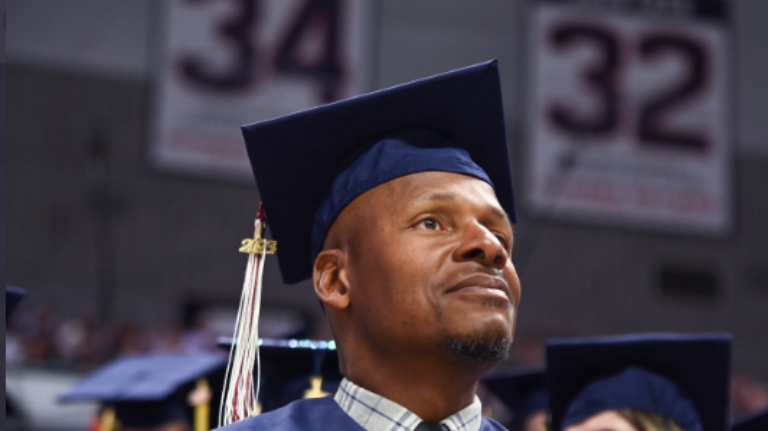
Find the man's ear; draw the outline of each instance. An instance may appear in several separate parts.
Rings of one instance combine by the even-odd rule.
[[[330,307],[338,309],[345,309],[350,305],[349,285],[346,270],[346,261],[344,252],[340,249],[330,249],[321,251],[315,260],[313,278],[315,291],[319,299],[326,307]]]

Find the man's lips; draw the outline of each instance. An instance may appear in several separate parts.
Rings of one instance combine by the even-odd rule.
[[[496,296],[511,301],[511,291],[506,281],[502,278],[482,274],[478,274],[467,278],[458,283],[447,290],[446,294],[458,292],[467,293],[475,293]]]

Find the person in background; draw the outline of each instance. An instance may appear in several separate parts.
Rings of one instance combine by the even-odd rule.
[[[338,368],[338,354],[333,344],[323,341],[303,339],[268,339],[264,338],[259,340],[260,348],[259,362],[263,377],[259,392],[259,413],[271,411],[282,407],[295,400],[322,397],[329,395],[337,390],[343,378]],[[232,339],[222,337],[217,344],[222,350],[230,351],[234,348]]]
[[[512,415],[512,419],[507,425],[511,431],[545,431],[549,418],[549,400],[546,377],[546,372],[543,367],[528,367],[506,372],[502,374],[495,374],[484,377],[481,381],[485,387],[507,406]]]
[[[245,127],[243,132],[273,239],[277,241],[277,255],[284,281],[292,284],[310,277],[333,331],[344,379],[333,397],[299,400],[277,410],[234,423],[227,430],[412,430],[471,431],[504,429],[495,421],[482,417],[482,406],[476,394],[479,377],[508,356],[521,293],[519,281],[511,258],[513,239],[512,224],[516,219],[497,61],[492,61]]]
[[[547,346],[547,368],[549,375],[550,406],[552,417],[552,430],[558,431],[727,431],[729,417],[728,394],[730,358],[730,335],[656,335],[636,335],[550,341]]]
[[[748,417],[768,409],[768,386],[744,373],[738,373],[733,376],[732,383],[732,398],[734,414],[738,417]]]
[[[207,431],[212,427],[211,412],[216,410],[212,405],[211,386],[220,386],[227,361],[218,353],[199,353],[183,355],[161,354],[145,354],[120,358],[100,368],[83,378],[68,392],[59,399],[61,403],[91,401],[97,401],[102,405],[98,416],[93,423],[93,431]]]

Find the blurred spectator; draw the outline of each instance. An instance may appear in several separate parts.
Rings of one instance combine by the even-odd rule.
[[[184,334],[184,353],[194,353],[211,350],[215,348],[215,338],[207,328],[205,316],[203,313],[198,313],[195,317],[192,327]]]
[[[133,323],[129,321],[119,323],[115,331],[116,356],[144,353],[149,350],[150,344],[144,332]]]
[[[763,383],[755,380],[743,373],[737,373],[733,375],[732,386],[732,406],[734,411],[734,415],[738,418],[752,415],[768,409],[768,387]]]
[[[25,342],[25,356],[28,361],[34,363],[44,363],[54,361],[56,352],[54,343],[55,335],[55,324],[53,312],[46,308],[41,308],[34,314],[34,318],[29,321],[29,326],[24,330],[27,334]]]
[[[172,326],[168,326],[149,332],[150,344],[150,349],[155,352],[164,353],[180,353],[184,351],[184,338],[181,330],[177,327]]]
[[[25,357],[23,342],[19,334],[12,328],[7,328],[5,342],[5,353],[6,365],[13,365],[18,364],[24,361]]]
[[[150,352],[187,353],[207,351],[217,351],[215,345],[215,337],[209,330],[202,314],[196,318],[192,327],[186,331],[177,326],[170,325],[144,328],[131,321],[120,321],[113,325],[106,325],[99,321],[97,314],[89,310],[77,316],[60,317],[45,307],[16,314],[7,325],[6,338],[6,363],[62,368],[92,369],[119,356]]]

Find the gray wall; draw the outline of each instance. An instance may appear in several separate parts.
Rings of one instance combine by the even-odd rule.
[[[145,151],[150,93],[150,56],[153,10],[151,0],[115,1],[95,0],[8,0],[7,153],[7,251],[8,282],[32,289],[30,301],[52,305],[69,314],[95,303],[99,282],[97,253],[98,215],[93,196],[94,163],[86,149],[97,128],[110,146],[109,162],[117,213],[113,222],[117,318],[131,317],[148,322],[172,322],[178,320],[178,307],[186,297],[215,298],[236,302],[246,261],[235,251],[241,238],[248,236],[257,200],[255,187],[158,174],[147,167]],[[768,1],[739,0],[735,3],[735,78],[738,115],[735,166],[735,209],[738,229],[730,239],[715,241],[543,221],[524,217],[517,229],[515,258],[523,280],[524,298],[519,321],[520,329],[546,328],[565,333],[597,334],[636,331],[730,331],[736,334],[735,365],[768,379],[768,344],[762,332],[768,324],[768,289],[765,272],[768,267],[768,200],[763,186],[768,183],[768,56],[764,48],[768,40]],[[500,58],[511,132],[514,170],[520,174],[523,151],[520,119],[523,107],[520,99],[522,60],[518,45],[522,22],[520,1],[422,0],[378,1],[377,88],[494,57]],[[720,293],[714,301],[667,297],[660,293],[656,277],[661,264],[672,263],[711,267],[719,277]],[[283,287],[274,262],[267,269],[265,305],[294,304],[319,319],[323,318],[308,286]]]

